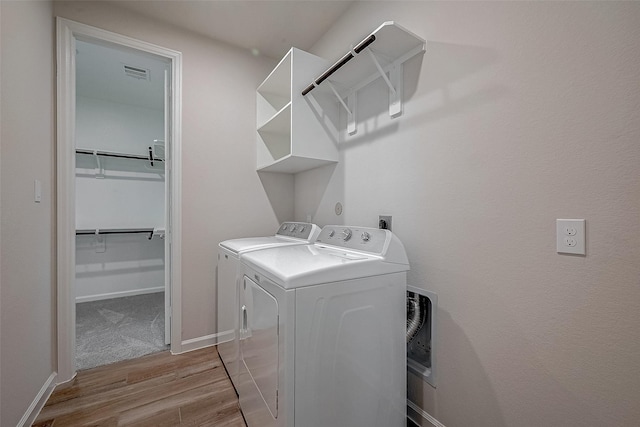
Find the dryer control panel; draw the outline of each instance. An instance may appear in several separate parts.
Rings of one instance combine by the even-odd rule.
[[[314,237],[320,232],[319,227],[314,224],[298,222],[285,222],[281,224],[281,225],[276,234],[276,235],[302,239],[304,240],[308,240],[312,242]]]
[[[387,242],[391,239],[391,232],[382,229],[347,226],[325,226],[320,233],[316,241],[318,243],[335,246],[347,249],[353,249],[379,255],[383,254],[388,244]]]

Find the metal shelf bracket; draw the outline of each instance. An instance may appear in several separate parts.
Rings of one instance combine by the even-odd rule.
[[[96,162],[95,177],[97,179],[101,179],[105,178],[104,172],[104,168],[97,150],[95,150],[92,152]]]

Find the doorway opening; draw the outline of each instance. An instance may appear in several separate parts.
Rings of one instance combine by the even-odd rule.
[[[99,44],[78,39],[76,43],[75,179],[76,231],[75,295],[76,307],[76,369],[80,370],[117,362],[168,349],[170,316],[170,282],[165,281],[165,269],[169,268],[170,259],[165,262],[164,248],[167,181],[165,163],[165,95],[170,63],[168,59],[115,45]]]
[[[58,134],[57,164],[58,220],[58,382],[71,380],[77,370],[103,365],[169,348],[174,352],[180,352],[180,202],[180,87],[181,57],[180,53],[58,17]]]

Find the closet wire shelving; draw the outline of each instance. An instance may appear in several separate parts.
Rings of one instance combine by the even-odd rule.
[[[105,229],[82,229],[76,230],[76,236],[84,235],[89,236],[96,236],[114,234],[148,234],[148,240],[152,239],[154,235],[157,235],[164,238],[164,230],[156,228],[107,228]]]
[[[117,234],[148,234],[148,240],[152,239],[155,234],[164,239],[165,232],[164,229],[154,228],[99,228],[94,229],[80,229],[76,230],[76,236],[95,236]],[[164,162],[164,159],[154,156],[153,146],[148,146],[148,155],[141,155],[108,151],[84,149],[76,149],[74,153],[78,154],[91,155],[97,157],[108,157],[125,159],[140,160],[148,161],[153,168],[155,162]],[[100,162],[97,160],[99,169],[102,169]],[[164,142],[159,140],[154,140],[154,142]]]
[[[149,146],[148,151],[148,155],[140,155],[124,153],[113,152],[97,150],[83,149],[75,149],[76,154],[81,154],[105,157],[109,157],[129,159],[133,159],[149,161],[150,165],[154,167],[154,162],[164,162],[164,159],[160,158],[154,156],[153,151],[153,147]]]

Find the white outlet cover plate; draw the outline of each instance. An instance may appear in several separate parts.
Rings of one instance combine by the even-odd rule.
[[[586,219],[557,219],[556,222],[557,248],[558,253],[574,254],[585,255],[585,242],[586,238],[585,227]]]

